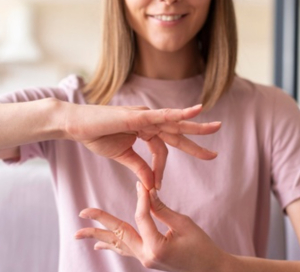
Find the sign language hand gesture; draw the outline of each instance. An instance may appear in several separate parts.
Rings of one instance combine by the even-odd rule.
[[[83,143],[88,149],[97,154],[114,160],[124,165],[133,171],[149,190],[154,187],[160,188],[168,152],[165,144],[168,144],[200,159],[209,160],[214,158],[218,155],[213,152],[206,150],[184,136],[183,134],[204,135],[216,132],[221,126],[220,122],[202,124],[186,121],[196,116],[200,113],[202,107],[199,105],[189,108],[183,109],[170,109],[150,110],[144,107],[93,106],[94,105],[81,106],[70,104],[71,109],[66,117],[66,129],[70,139]],[[134,151],[132,147],[138,137],[146,142],[153,157],[152,164],[152,168]]]
[[[139,260],[144,267],[166,271],[179,272],[194,272],[222,271],[221,269],[231,256],[217,247],[201,228],[194,223],[189,217],[178,213],[170,209],[163,204],[157,196],[154,187],[149,193],[140,182],[137,183],[138,195],[138,199],[135,218],[138,227],[139,233],[130,225],[111,215],[98,209],[90,208],[84,210],[79,214],[83,218],[99,221],[107,230],[95,228],[85,228],[80,230],[75,234],[75,238],[79,239],[88,238],[94,238],[99,241],[95,244],[95,249],[102,249],[111,250],[121,255],[133,257]],[[150,213],[160,221],[167,225],[169,229],[165,235],[161,234],[157,229]]]

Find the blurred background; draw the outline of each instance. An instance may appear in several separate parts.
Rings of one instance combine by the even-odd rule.
[[[20,88],[34,85],[38,86],[55,85],[63,78],[72,72],[88,78],[95,68],[98,60],[99,38],[99,17],[100,1],[94,0],[4,0],[0,0],[0,93],[12,91]],[[274,0],[235,0],[239,29],[240,45],[238,67],[238,74],[258,82],[266,84],[273,84],[273,66]]]
[[[99,15],[100,1],[94,0],[14,0],[0,0],[0,92],[8,92],[19,88],[33,85],[38,86],[56,85],[59,81],[70,73],[74,73],[86,76],[90,75],[95,68],[98,59],[99,37]]]
[[[99,46],[100,0],[0,0],[0,94],[31,86],[56,86],[60,80],[72,73],[80,75],[88,80],[97,65]],[[0,272],[49,272],[57,270],[57,261],[59,255],[57,217],[54,198],[52,194],[50,173],[46,164],[37,159],[17,168],[0,163]],[[239,39],[239,53],[237,71],[239,75],[256,82],[269,85],[274,84],[286,88],[290,94],[296,96],[298,86],[296,65],[298,56],[296,42],[298,37],[296,15],[298,0],[234,0],[237,15]],[[272,222],[268,257],[276,259],[300,259],[300,249],[288,219],[284,219],[276,201],[272,197]],[[295,20],[286,23],[286,18]],[[284,70],[290,77],[285,78]],[[279,5],[288,5],[292,5],[283,8]],[[287,44],[281,42],[292,40]]]

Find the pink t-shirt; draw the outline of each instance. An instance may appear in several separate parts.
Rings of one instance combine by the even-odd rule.
[[[221,98],[213,109],[193,119],[198,122],[222,121],[222,128],[217,134],[205,136],[188,136],[193,140],[203,146],[219,152],[219,156],[214,161],[201,161],[169,146],[169,154],[160,197],[169,207],[192,218],[213,240],[220,247],[230,253],[249,256],[265,257],[269,225],[270,191],[273,190],[283,209],[290,203],[300,197],[300,112],[295,102],[278,88],[259,85],[240,78],[236,77],[230,91]],[[74,240],[74,233],[81,228],[90,226],[101,227],[97,222],[80,219],[77,214],[86,207],[100,208],[135,226],[134,217],[136,205],[136,192],[135,185],[137,178],[130,170],[111,160],[93,154],[80,144],[65,140],[57,140],[26,145],[21,147],[21,163],[33,157],[44,157],[51,166],[59,217],[60,243],[59,272],[77,272],[148,271],[132,258],[126,258],[109,251],[93,251],[94,240]],[[110,105],[145,105],[153,109],[165,107],[176,108],[188,107],[198,103],[203,83],[203,77],[199,76],[179,81],[169,81],[150,79],[132,75],[111,101]],[[62,81],[57,88],[31,88],[4,96],[0,99],[2,103],[34,100],[49,97],[56,97],[62,100],[80,104],[86,103],[80,90],[84,85],[83,79],[72,75]],[[151,157],[144,142],[138,140],[133,148],[150,164]],[[163,231],[164,227],[158,226]]]

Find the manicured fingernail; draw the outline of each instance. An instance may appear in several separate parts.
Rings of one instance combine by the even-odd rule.
[[[141,188],[141,185],[139,181],[137,181],[136,186],[137,191],[139,192]]]
[[[193,108],[199,109],[202,108],[202,104],[199,104],[192,107]]]
[[[218,126],[221,125],[222,122],[218,121],[216,122],[210,122],[209,124],[214,126]]]
[[[74,235],[75,240],[76,239],[83,239],[83,236],[81,234],[77,233]]]
[[[161,188],[161,181],[160,183],[156,183],[155,185],[155,189],[159,191]]]
[[[155,188],[152,188],[150,191],[150,196],[155,200],[158,198],[157,191]]]
[[[80,212],[79,217],[83,218],[84,219],[91,219],[91,217],[87,214],[83,212]]]
[[[218,155],[218,152],[213,151],[203,148],[203,151],[205,151],[216,156]]]

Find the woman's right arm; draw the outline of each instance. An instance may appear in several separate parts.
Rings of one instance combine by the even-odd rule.
[[[19,146],[30,143],[54,139],[59,139],[65,137],[63,126],[63,114],[65,105],[66,104],[54,98],[49,98],[30,102],[12,103],[0,103],[0,125],[1,129],[0,138],[0,159],[13,159],[19,156],[20,153]]]
[[[210,160],[215,158],[217,154],[201,147],[182,134],[202,135],[216,132],[221,126],[220,122],[202,124],[200,123],[185,121],[198,115],[201,111],[200,105],[184,109],[167,109],[153,110],[143,107],[80,105],[67,102],[54,98],[48,98],[29,102],[0,104],[0,127],[3,128],[0,134],[1,159],[9,159],[12,154],[13,160],[19,153],[17,147],[25,144],[43,141],[59,139],[73,140],[81,143],[92,152],[98,155],[113,159],[131,169],[140,179],[145,181],[146,189],[160,188],[163,173],[168,152],[165,143],[200,159]],[[152,168],[136,153],[132,147],[137,138],[143,139],[147,144],[153,159]]]

